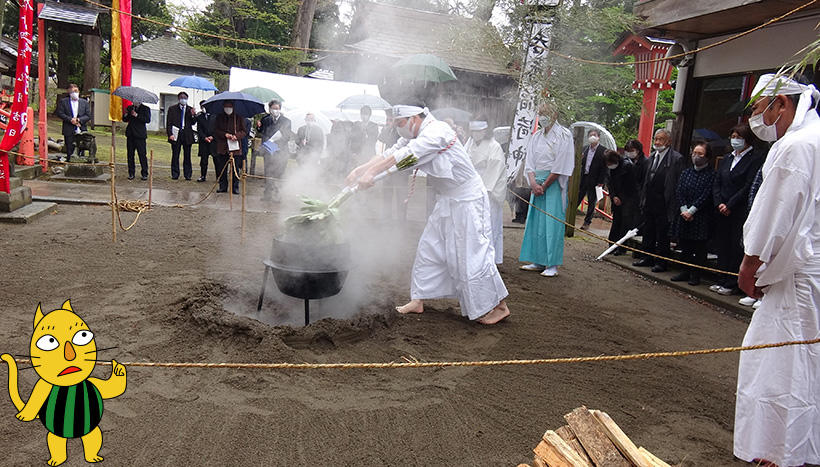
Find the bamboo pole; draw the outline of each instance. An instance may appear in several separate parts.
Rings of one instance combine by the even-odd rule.
[[[152,190],[153,168],[153,150],[151,150],[150,153],[148,183],[149,181],[148,192],[148,209],[151,209],[152,203]]]
[[[229,157],[229,163],[227,169],[229,171],[228,178],[229,203],[229,209],[232,210],[232,199],[233,191],[232,186],[234,170],[234,162],[233,153]]]
[[[241,169],[242,196],[241,217],[241,244],[244,245],[245,237],[245,224],[246,202],[246,180],[247,176],[246,167],[246,161],[243,161]]]
[[[111,179],[110,183],[111,191],[111,200],[112,226],[112,243],[116,243],[116,211],[118,208],[116,204],[115,187],[115,180],[116,176],[115,169],[115,148],[112,143],[110,161]],[[113,135],[113,129],[111,134]]]

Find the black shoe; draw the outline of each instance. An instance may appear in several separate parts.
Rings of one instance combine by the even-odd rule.
[[[178,180],[179,177],[171,177],[172,180]]]
[[[192,180],[191,177],[186,177],[185,179],[186,181],[190,181]]]
[[[128,178],[128,180],[134,180],[135,176],[131,175],[129,175]]]
[[[691,277],[688,282],[689,285],[694,286],[700,285],[700,279],[697,277]]]
[[[234,189],[236,190],[232,190],[232,194],[237,195],[239,195],[240,194],[238,189]]]
[[[677,274],[671,277],[670,280],[674,282],[679,282],[686,281],[690,279],[690,275],[688,272],[684,271]]]
[[[634,261],[632,264],[633,266],[642,267],[648,267],[652,265],[651,261],[645,258]]]
[[[660,265],[656,265],[651,268],[651,272],[656,273],[666,272],[667,270],[666,266]]]
[[[218,189],[217,188],[216,193],[226,193],[227,191],[227,189]]]
[[[195,181],[200,182],[205,182],[206,180],[207,179],[203,176],[199,178]]]
[[[148,177],[146,176],[141,176],[141,180],[144,181],[148,180]]]

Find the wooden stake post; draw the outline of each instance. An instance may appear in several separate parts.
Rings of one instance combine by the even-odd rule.
[[[575,165],[568,189],[567,223],[574,226],[579,202],[578,195],[582,170],[581,163],[583,155],[581,154],[583,146],[583,138],[585,130],[583,127],[576,127],[573,135],[575,151]],[[574,237],[574,227],[567,226],[565,232],[566,237]]]
[[[149,181],[148,192],[148,209],[151,209],[152,203],[152,190],[153,168],[153,150],[151,150],[150,153],[148,183]]]
[[[115,148],[112,143],[110,161],[111,179],[110,183],[111,189],[111,193],[112,225],[112,242],[115,243],[116,241],[116,211],[118,208],[116,204],[115,187],[116,168],[115,163]],[[112,141],[113,139],[113,126],[112,124]]]

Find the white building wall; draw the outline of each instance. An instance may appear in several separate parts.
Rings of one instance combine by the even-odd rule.
[[[151,121],[147,127],[149,131],[157,131],[164,128],[165,110],[168,106],[174,105],[177,101],[176,95],[184,90],[189,96],[189,104],[197,108],[199,101],[204,100],[214,95],[214,91],[205,91],[181,87],[169,86],[170,82],[179,77],[184,75],[180,73],[172,73],[141,68],[135,65],[132,71],[132,85],[151,91],[160,97],[160,104],[147,104],[151,111]]]

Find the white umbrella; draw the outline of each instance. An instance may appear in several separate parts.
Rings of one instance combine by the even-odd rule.
[[[570,127],[571,131],[577,127],[581,127],[585,128],[584,137],[583,136],[585,142],[589,131],[589,130],[594,129],[599,131],[600,137],[600,144],[608,149],[614,150],[618,149],[615,139],[609,131],[601,125],[593,122],[583,121],[573,123]]]
[[[612,245],[607,249],[599,256],[598,255],[597,260],[600,260],[620,246],[626,241],[634,237],[638,234],[638,230],[639,229],[635,228],[628,231],[625,236]]]
[[[301,127],[305,125],[305,116],[309,113],[313,113],[317,125],[322,129],[323,133],[328,134],[330,131],[332,124],[331,119],[321,112],[314,111],[302,108],[291,108],[285,107],[282,114],[291,121],[291,126],[293,131],[297,131]]]

